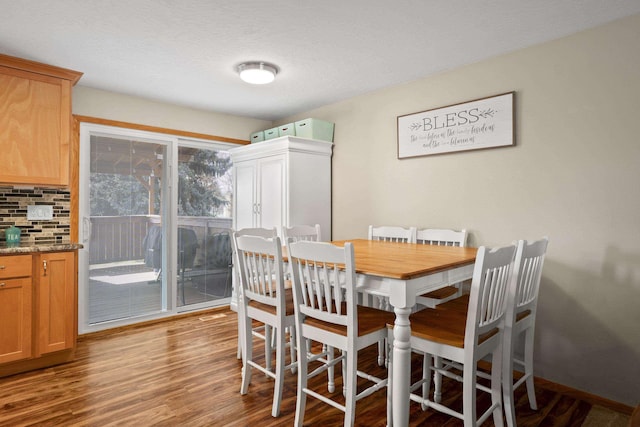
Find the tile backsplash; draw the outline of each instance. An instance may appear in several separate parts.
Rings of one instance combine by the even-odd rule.
[[[70,191],[66,189],[61,189],[38,187],[24,187],[0,186],[0,240],[5,241],[5,230],[14,225],[21,229],[21,242],[46,243],[70,243]],[[53,210],[53,216],[52,220],[36,221],[27,220],[27,205],[51,205]]]

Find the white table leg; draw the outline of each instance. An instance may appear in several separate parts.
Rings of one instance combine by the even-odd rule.
[[[392,406],[393,410],[393,427],[400,427],[408,426],[409,416],[409,397],[411,366],[411,360],[410,337],[411,333],[409,317],[411,310],[410,308],[398,308],[394,307],[395,316],[394,337],[393,360]]]

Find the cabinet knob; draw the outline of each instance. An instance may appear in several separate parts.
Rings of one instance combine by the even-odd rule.
[[[0,270],[3,270],[7,267],[5,265],[0,265]]]
[[[44,274],[42,275],[46,276],[47,274],[47,260],[43,260],[43,266]]]
[[[4,282],[0,282],[0,288],[5,287],[6,283]]]

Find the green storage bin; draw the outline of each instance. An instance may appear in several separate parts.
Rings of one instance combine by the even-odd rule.
[[[264,140],[267,140],[279,137],[279,135],[278,128],[276,127],[274,128],[268,129],[264,131]]]
[[[264,141],[264,131],[257,131],[259,132],[255,132],[250,135],[250,142],[253,143]]]
[[[289,123],[278,127],[279,136],[285,136],[289,135],[290,136],[294,136],[296,135],[295,130],[295,124],[293,123]]]
[[[334,123],[311,118],[306,119],[295,122],[295,130],[296,136],[313,139],[333,142]]]

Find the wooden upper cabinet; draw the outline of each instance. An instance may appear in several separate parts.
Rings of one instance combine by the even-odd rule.
[[[82,73],[0,54],[0,147],[3,159],[0,169],[0,184],[14,184],[68,186],[70,179],[70,141],[72,124],[71,107],[71,92],[73,85],[81,78]]]

